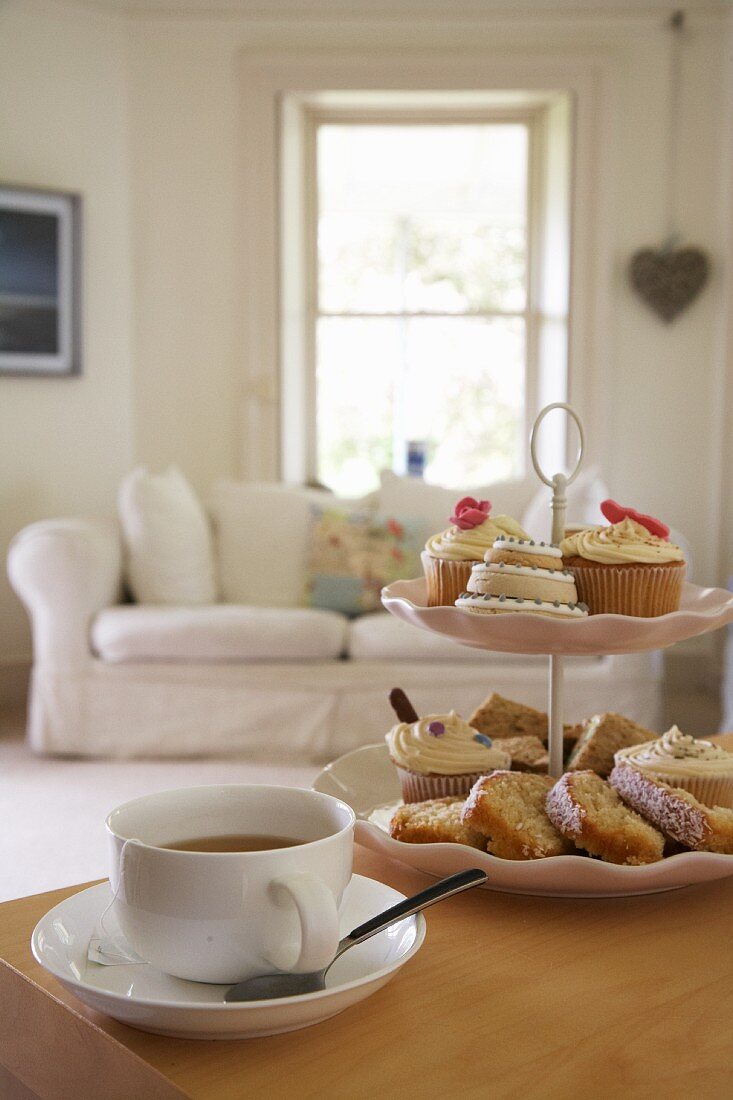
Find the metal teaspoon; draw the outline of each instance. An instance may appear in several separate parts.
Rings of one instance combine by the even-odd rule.
[[[481,869],[469,869],[443,879],[412,897],[407,898],[357,927],[340,941],[335,955],[327,967],[319,971],[299,974],[280,972],[254,977],[233,985],[224,996],[227,1003],[266,1000],[305,994],[325,989],[325,975],[336,960],[348,949],[370,938],[387,927],[432,905],[441,900],[485,882],[489,876]]]

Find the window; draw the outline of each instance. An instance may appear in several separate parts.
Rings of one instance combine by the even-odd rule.
[[[418,444],[425,454],[425,480],[455,488],[518,478],[525,474],[527,429],[543,400],[564,400],[567,371],[567,177],[567,110],[561,123],[564,145],[552,166],[548,103],[467,109],[336,108],[319,103],[298,111],[302,123],[296,156],[286,140],[283,147],[283,333],[284,471],[287,479],[315,478],[345,496],[374,490],[383,467],[405,472],[409,445]],[[292,247],[294,233],[301,235],[302,281],[297,280]],[[301,175],[298,199],[286,186],[297,168]]]

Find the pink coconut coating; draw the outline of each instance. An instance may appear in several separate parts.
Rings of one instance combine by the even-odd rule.
[[[706,848],[711,832],[706,810],[693,799],[683,791],[671,787],[631,766],[615,765],[608,780],[626,803],[651,822],[666,835],[692,850],[702,850]]]
[[[570,785],[569,773],[565,773],[558,781],[547,796],[546,807],[546,813],[554,825],[563,835],[577,837],[581,834],[584,811],[572,794]]]

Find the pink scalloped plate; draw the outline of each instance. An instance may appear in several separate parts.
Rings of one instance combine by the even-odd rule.
[[[679,611],[657,617],[649,618],[602,614],[571,621],[562,621],[527,612],[487,615],[473,615],[453,607],[428,607],[425,581],[421,578],[395,582],[382,590],[382,602],[388,611],[409,624],[444,636],[459,644],[487,650],[528,654],[582,655],[620,654],[664,648],[682,640],[720,628],[733,620],[733,594],[721,588],[704,588],[685,582]]]
[[[644,866],[619,866],[581,855],[522,861],[505,860],[464,845],[454,844],[408,844],[391,838],[386,830],[391,812],[400,802],[399,780],[383,743],[360,748],[345,755],[326,766],[313,783],[313,789],[338,797],[351,805],[357,815],[356,840],[363,845],[426,873],[438,877],[473,867],[482,867],[490,877],[484,888],[503,892],[547,896],[584,897],[620,897],[668,891],[733,875],[733,856],[706,852],[684,852]]]

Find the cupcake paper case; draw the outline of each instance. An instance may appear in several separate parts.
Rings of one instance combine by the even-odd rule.
[[[529,539],[528,535],[513,518],[505,515],[491,516],[491,501],[478,501],[470,497],[463,497],[456,505],[451,520],[452,526],[428,539],[421,557],[428,588],[428,606],[452,606],[458,597],[466,588],[473,564],[482,561],[485,553],[500,535]]]
[[[395,726],[386,736],[390,756],[400,779],[404,802],[411,803],[450,796],[466,797],[477,778],[498,769],[511,768],[511,756],[493,744],[491,739],[478,732],[453,711],[447,714],[428,715],[412,723],[402,722]]]
[[[611,526],[586,528],[565,538],[560,545],[565,565],[575,577],[579,598],[588,605],[591,614],[611,613],[643,617],[654,617],[676,611],[679,607],[686,566],[681,548],[668,541],[669,529],[658,520],[607,499],[601,506],[604,516],[611,521]]]
[[[694,739],[674,726],[660,738],[618,750],[614,758],[615,764],[629,766],[669,785],[687,791],[706,806],[733,808],[733,754],[708,741]]]

